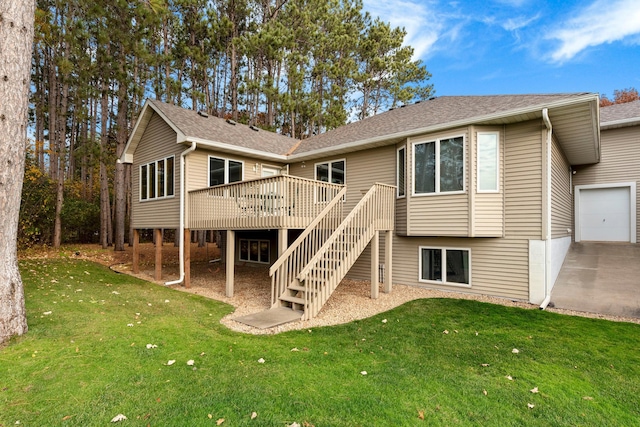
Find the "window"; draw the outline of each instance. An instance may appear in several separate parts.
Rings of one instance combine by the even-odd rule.
[[[339,160],[320,163],[315,164],[315,179],[320,181],[343,185],[345,183],[346,173],[346,160]],[[324,189],[326,191],[321,191],[317,194],[316,199],[319,202],[328,202],[331,198],[330,194],[331,194],[330,190]]]
[[[140,200],[160,199],[174,196],[174,157],[172,156],[153,162],[145,164],[140,166]]]
[[[239,260],[245,261],[263,263],[270,263],[270,242],[267,240],[240,239],[240,247]]]
[[[320,181],[333,183],[334,184],[345,184],[345,160],[338,160],[334,161],[316,164],[315,175],[317,175],[315,179]]]
[[[420,247],[419,266],[419,281],[424,282],[432,282],[462,286],[470,286],[470,249],[438,248]]]
[[[209,156],[209,186],[214,186],[236,182],[243,180],[243,162],[227,159]]]
[[[421,194],[459,192],[464,190],[464,137],[456,137],[414,144],[414,194]]]
[[[397,188],[397,198],[405,197],[406,185],[405,183],[406,179],[406,147],[400,147],[397,152],[397,178],[396,182]]]
[[[499,191],[499,140],[498,133],[478,133],[478,156],[477,160],[478,164],[478,192],[495,192]]]

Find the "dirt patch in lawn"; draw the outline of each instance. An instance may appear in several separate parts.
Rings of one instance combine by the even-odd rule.
[[[394,285],[391,293],[384,293],[381,286],[378,299],[371,299],[370,281],[343,280],[317,316],[312,320],[289,323],[265,330],[251,327],[232,320],[238,317],[268,309],[271,304],[271,284],[267,266],[255,266],[250,263],[237,264],[235,270],[234,297],[226,297],[225,269],[220,260],[220,249],[212,242],[200,248],[195,242],[191,246],[191,287],[186,289],[183,285],[171,285],[174,289],[199,295],[227,303],[235,307],[235,311],[222,319],[221,323],[234,330],[254,334],[273,334],[296,329],[308,329],[321,326],[340,324],[369,317],[396,307],[408,301],[423,298],[446,298],[467,299],[528,309],[538,309],[537,305],[502,298],[428,289],[416,286]],[[70,258],[90,260],[108,266],[116,272],[129,274],[161,285],[179,278],[179,248],[170,243],[164,243],[162,250],[162,280],[156,281],[154,277],[155,265],[155,247],[150,243],[141,243],[140,248],[140,274],[132,274],[132,247],[126,246],[124,251],[116,252],[111,248],[103,249],[98,245],[78,245],[65,247],[56,251],[49,248],[32,249],[21,253],[20,258]],[[548,311],[594,318],[640,323],[640,319],[609,316],[600,314],[548,308]]]

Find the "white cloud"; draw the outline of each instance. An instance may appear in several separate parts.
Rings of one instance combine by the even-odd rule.
[[[560,46],[551,53],[550,57],[553,62],[561,63],[571,59],[585,49],[590,47],[622,40],[629,37],[640,34],[640,2],[636,0],[597,0],[586,8],[578,13],[578,15],[560,24],[559,28],[546,35],[548,39],[560,41]]]
[[[502,23],[502,27],[507,31],[516,31],[523,28],[528,26],[532,23],[540,18],[540,14],[539,13],[534,16],[530,17],[521,16],[507,19]]]
[[[442,19],[439,19],[439,14],[425,3],[419,3],[409,0],[392,0],[383,2],[374,0],[365,0],[364,5],[364,9],[370,12],[373,17],[380,17],[381,20],[388,22],[394,27],[404,27],[407,33],[405,40],[405,45],[411,45],[414,49],[413,59],[424,58],[430,54],[434,48],[435,43],[439,40],[443,33],[444,23]]]

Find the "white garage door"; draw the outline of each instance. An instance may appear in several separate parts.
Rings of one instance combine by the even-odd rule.
[[[582,189],[580,193],[580,228],[582,241],[603,241],[630,242],[630,187],[611,188]]]

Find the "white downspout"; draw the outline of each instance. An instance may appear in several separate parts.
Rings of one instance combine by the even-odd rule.
[[[185,202],[186,180],[185,156],[196,149],[196,142],[192,142],[192,145],[180,154],[180,208],[179,231],[180,235],[179,258],[179,277],[176,281],[165,282],[164,286],[169,286],[182,283],[184,280],[185,275],[184,254],[184,249],[185,243],[184,239],[185,217]]]
[[[544,108],[542,111],[542,115],[543,121],[547,129],[546,148],[547,152],[546,159],[547,187],[546,189],[547,203],[544,221],[546,222],[545,251],[545,298],[541,304],[540,309],[544,310],[550,302],[551,294],[551,266],[551,224],[552,174],[551,167],[552,161],[551,157],[552,135],[552,125],[548,113],[548,109]]]

